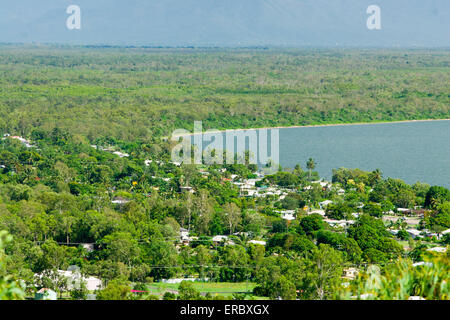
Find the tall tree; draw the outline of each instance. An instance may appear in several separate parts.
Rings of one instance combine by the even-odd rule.
[[[314,170],[316,166],[316,163],[314,159],[313,158],[309,158],[309,159],[306,164],[307,168],[309,171],[309,180],[311,180],[312,169],[313,170]]]

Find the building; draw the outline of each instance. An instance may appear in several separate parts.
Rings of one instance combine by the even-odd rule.
[[[189,231],[186,229],[181,227],[179,231],[180,235],[180,239],[183,240],[189,240]]]
[[[343,274],[342,278],[350,280],[354,280],[357,276],[359,272],[358,268],[350,267],[348,268],[344,268],[343,270]]]
[[[193,188],[189,186],[180,186],[180,191],[183,192],[188,192],[193,193],[195,192]]]
[[[440,253],[444,253],[448,250],[447,249],[446,247],[435,247],[427,249],[426,250],[426,251]]]
[[[41,289],[35,293],[35,297],[34,300],[57,300],[57,293],[54,291],[48,288],[43,288]]]
[[[330,200],[326,200],[324,201],[319,203],[320,208],[323,210],[330,204],[334,202]]]
[[[408,229],[406,230],[408,233],[413,239],[420,237],[421,235],[420,236],[421,232],[419,230],[415,229]]]
[[[276,211],[276,212],[281,214],[281,218],[289,221],[294,220],[295,220],[295,210],[283,210],[281,211]]]
[[[130,202],[130,200],[122,197],[115,197],[111,202],[111,203],[116,204],[125,204],[129,202]]]
[[[102,281],[99,279],[93,276],[85,277],[80,274],[77,268],[76,269],[70,270],[58,270],[58,273],[68,279],[68,290],[74,289],[74,285],[75,286],[81,282],[85,283],[88,290],[91,291],[98,290],[102,288]]]
[[[113,154],[117,155],[122,158],[125,157],[129,157],[129,154],[120,152],[118,151],[114,151]]]
[[[310,215],[313,214],[317,214],[323,216],[325,216],[325,211],[320,209],[315,209],[317,210],[313,210],[307,213]]]
[[[261,245],[264,246],[266,245],[266,241],[258,240],[252,240],[248,241],[248,243]]]
[[[231,240],[229,240],[229,237],[225,235],[217,235],[213,237],[212,240],[215,245],[219,245],[223,243],[226,245],[234,245],[235,243]]]
[[[82,243],[81,246],[88,252],[93,252],[94,250],[94,243]]]

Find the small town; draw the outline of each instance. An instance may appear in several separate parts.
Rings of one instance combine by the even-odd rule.
[[[266,296],[277,299],[301,299],[306,288],[267,287],[276,279],[266,279],[260,275],[266,263],[302,262],[295,269],[300,273],[304,259],[315,254],[325,254],[339,262],[339,268],[325,271],[336,280],[334,290],[343,292],[351,287],[361,273],[375,272],[372,267],[379,265],[386,268],[399,258],[409,260],[413,269],[429,267],[435,259],[446,259],[450,231],[448,223],[449,189],[417,183],[411,186],[392,178],[383,179],[381,171],[366,172],[356,169],[341,168],[333,171],[333,181],[322,180],[315,170],[315,160],[310,157],[303,170],[299,164],[293,169],[286,168],[274,174],[266,174],[263,168],[251,164],[213,165],[186,165],[168,160],[141,158],[131,150],[124,151],[114,145],[102,146],[92,145],[82,150],[87,154],[79,163],[85,168],[95,156],[97,169],[103,162],[120,164],[120,179],[105,189],[88,182],[75,181],[76,173],[60,162],[54,167],[60,175],[66,176],[67,193],[53,195],[41,187],[40,167],[49,146],[47,140],[35,141],[4,133],[3,148],[21,150],[31,158],[11,166],[2,152],[2,176],[12,179],[27,171],[33,173],[37,198],[47,209],[31,220],[46,221],[55,215],[56,230],[36,229],[26,243],[39,250],[51,244],[55,254],[66,258],[44,262],[46,267],[32,267],[28,280],[18,279],[34,299],[65,299],[80,293],[86,299],[99,299],[117,281],[104,271],[89,267],[89,260],[105,259],[107,269],[118,268],[119,278],[129,284],[129,289],[122,291],[130,298],[153,297],[157,299],[169,299],[189,292],[197,298],[214,298]],[[117,231],[99,238],[91,234],[95,224],[84,231],[79,223],[100,211],[108,210],[129,223],[149,215],[157,234],[142,230],[138,241],[127,231]],[[96,203],[86,216],[75,214],[74,200],[89,193]],[[153,253],[157,257],[146,263],[136,260],[136,254],[140,255],[155,243],[159,244]],[[352,293],[348,299],[373,299],[372,293],[360,292],[359,296]],[[0,221],[11,226],[10,213],[3,213]],[[26,198],[10,195],[11,199],[23,199],[17,204],[22,207]],[[85,260],[82,264],[69,264],[78,259]],[[407,299],[426,299],[419,296],[408,296]],[[105,181],[106,177],[97,176],[96,181]],[[167,265],[161,265],[161,260],[169,259]],[[41,197],[56,197],[50,201]],[[86,193],[83,188],[94,188]]]

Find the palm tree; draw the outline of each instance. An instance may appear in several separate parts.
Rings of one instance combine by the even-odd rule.
[[[311,174],[313,169],[315,168],[316,164],[314,159],[313,158],[309,158],[309,159],[306,164],[307,168],[309,171],[309,180],[311,180]]]

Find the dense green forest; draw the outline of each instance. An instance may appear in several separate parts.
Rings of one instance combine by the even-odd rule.
[[[0,133],[5,134],[0,141],[0,299],[32,298],[42,288],[53,289],[61,298],[82,299],[95,292],[97,299],[243,299],[247,298],[296,299],[355,299],[364,296],[375,299],[407,299],[412,295],[428,299],[448,299],[450,204],[450,190],[418,182],[410,185],[398,179],[384,178],[379,169],[368,172],[356,169],[335,168],[331,182],[319,181],[314,159],[293,168],[282,168],[276,173],[264,176],[254,164],[200,165],[180,165],[170,161],[172,145],[165,137],[175,128],[191,129],[194,120],[202,120],[205,128],[231,128],[396,120],[449,118],[449,55],[447,51],[363,50],[185,49],[18,47],[0,46]],[[240,289],[228,296],[199,292],[191,282],[182,281],[173,291],[157,291],[162,279],[199,278],[203,289],[212,284],[250,289],[244,292]],[[75,267],[86,277],[96,277],[102,284],[101,288],[89,290],[83,285],[74,288],[60,272]],[[344,278],[348,268],[357,269],[359,276],[353,279]],[[246,195],[243,185],[250,184],[255,196]]]
[[[132,141],[170,134],[176,128],[192,129],[194,120],[202,120],[205,128],[225,129],[236,128],[421,119],[450,118],[449,72],[450,56],[448,51],[412,50],[337,50],[217,49],[193,49],[73,48],[37,46],[31,47],[14,47],[3,45],[0,49],[0,130],[27,136],[37,127],[48,131],[57,126],[93,139],[100,136]]]

